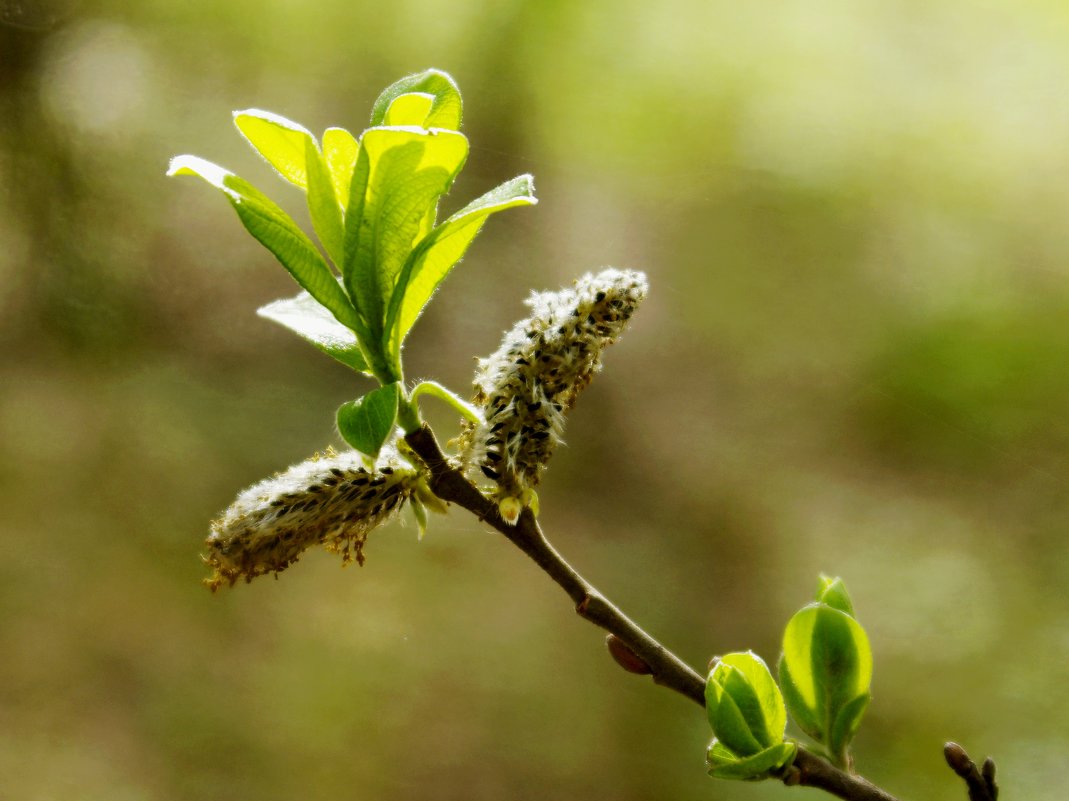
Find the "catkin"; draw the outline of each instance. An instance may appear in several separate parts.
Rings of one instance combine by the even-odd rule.
[[[359,453],[352,451],[337,453],[330,449],[244,490],[218,520],[212,522],[204,559],[214,573],[204,582],[214,591],[224,584],[232,585],[242,578],[249,582],[257,576],[279,572],[295,562],[307,548],[321,544],[342,556],[344,562],[364,563],[363,546],[369,532],[401,508],[419,480],[417,472],[400,460],[392,447],[384,450],[372,469],[366,468]]]
[[[458,442],[465,465],[497,483],[499,507],[505,519],[514,523],[530,496],[564,431],[565,415],[600,367],[602,350],[617,340],[649,287],[644,273],[609,268],[599,273],[584,275],[571,287],[555,292],[534,293],[526,302],[533,313],[506,333],[497,352],[479,361],[474,381],[474,403],[482,409],[484,420],[480,425],[467,424]]]

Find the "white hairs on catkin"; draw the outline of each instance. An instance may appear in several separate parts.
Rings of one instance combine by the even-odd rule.
[[[370,470],[356,451],[320,453],[243,491],[218,520],[212,521],[205,560],[214,573],[204,582],[214,591],[224,584],[232,585],[240,578],[250,581],[260,575],[279,572],[295,562],[307,548],[321,544],[342,555],[345,564],[354,560],[363,565],[363,546],[369,532],[394,514],[411,495],[420,476],[398,457],[396,449],[386,447]]]
[[[526,302],[533,313],[506,333],[498,351],[479,361],[474,382],[474,403],[483,410],[484,420],[479,426],[468,424],[459,441],[463,463],[497,483],[499,507],[504,518],[513,523],[532,497],[532,492],[563,433],[566,414],[600,367],[602,350],[617,340],[649,287],[644,273],[610,268],[595,274],[586,274],[571,287],[555,292],[534,293]]]

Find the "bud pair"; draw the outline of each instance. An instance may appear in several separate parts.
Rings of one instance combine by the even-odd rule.
[[[854,618],[852,603],[841,579],[821,576],[816,602],[805,606],[790,619],[785,630],[777,684],[764,661],[752,652],[730,654],[716,661],[706,683],[706,708],[715,737],[708,753],[710,774],[718,778],[759,779],[785,774],[798,748],[784,739],[788,711],[800,728],[822,746],[828,758],[844,769],[851,768],[849,746],[868,703],[873,659],[866,634]]]

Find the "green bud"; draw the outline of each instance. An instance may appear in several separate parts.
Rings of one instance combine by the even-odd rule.
[[[785,630],[779,676],[786,703],[792,717],[807,734],[825,747],[834,761],[841,766],[849,765],[848,748],[870,699],[869,691],[872,674],[872,656],[867,634],[854,618],[852,603],[841,580],[822,576],[816,602],[805,607],[792,617]]]
[[[845,585],[842,579],[838,577],[829,577],[822,574],[819,579],[818,592],[816,598],[817,602],[830,606],[852,617],[854,616],[853,606]]]
[[[710,673],[706,686],[706,704],[709,721],[718,740],[738,756],[750,756],[783,741],[786,722],[786,711],[782,695],[765,662],[752,652],[733,653],[721,658]]]
[[[781,768],[793,758],[796,749],[794,744],[785,742],[786,710],[782,695],[765,662],[753,652],[728,654],[717,661],[709,675],[706,686],[706,704],[708,717],[715,735],[708,754],[710,774],[719,778],[744,779],[760,779]]]

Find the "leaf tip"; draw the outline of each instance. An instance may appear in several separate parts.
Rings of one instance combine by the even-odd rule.
[[[166,175],[169,177],[179,175],[192,175],[200,177],[209,183],[221,189],[225,189],[224,183],[226,178],[234,174],[220,166],[199,157],[187,154],[172,157]]]

